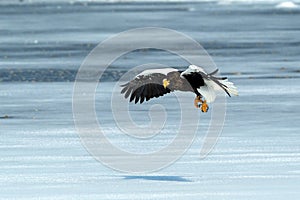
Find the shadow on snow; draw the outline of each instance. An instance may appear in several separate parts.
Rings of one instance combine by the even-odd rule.
[[[182,177],[178,176],[125,176],[124,179],[129,180],[140,179],[144,180],[159,181],[163,181],[180,182],[192,182],[192,181]]]

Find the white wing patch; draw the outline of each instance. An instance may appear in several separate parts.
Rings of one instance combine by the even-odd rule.
[[[201,88],[197,89],[200,94],[204,97],[208,104],[209,103],[210,103],[214,101],[216,97],[216,92],[215,92],[217,88],[219,88],[219,86],[217,86],[214,82],[210,80],[204,79],[205,85],[200,87]]]
[[[204,70],[204,69],[195,65],[189,65],[188,69],[187,69],[181,73],[181,76],[185,74],[190,74],[196,72],[200,72],[206,74],[207,74]]]
[[[216,91],[222,89],[226,91],[229,95],[238,95],[238,93],[237,89],[232,82],[230,82],[226,79],[224,80],[218,79],[211,74],[207,74],[204,70],[204,69],[195,65],[190,65],[187,70],[181,73],[181,77],[184,74],[198,73],[202,74],[202,75],[205,85],[197,89],[198,91],[206,100],[209,103],[214,101],[216,97]]]
[[[145,76],[156,73],[158,73],[166,75],[170,72],[174,71],[178,71],[177,69],[173,68],[162,68],[160,69],[152,69],[146,70],[137,75],[138,76],[142,75]]]
[[[216,83],[212,80],[204,78],[203,78],[205,85],[200,87],[201,88],[197,89],[200,94],[205,98],[208,103],[212,102],[215,100],[216,96],[216,91],[218,90],[222,90],[222,88]],[[225,86],[225,89],[229,94],[238,96],[238,92],[237,89],[232,82],[230,82],[226,79],[224,80],[216,80],[218,81],[223,85]]]

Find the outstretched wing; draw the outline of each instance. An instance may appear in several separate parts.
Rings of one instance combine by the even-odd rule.
[[[231,97],[232,94],[237,96],[238,94],[237,88],[235,87],[233,83],[228,81],[227,77],[218,77],[214,76],[218,71],[218,69],[208,74],[201,72],[199,72],[202,76],[204,79],[205,84],[209,86],[209,87],[216,88],[213,86],[215,86],[214,84],[218,85],[221,88]],[[212,82],[213,84],[210,83]]]
[[[187,70],[181,73],[190,75],[195,74],[200,74],[205,84],[201,86],[197,89],[200,94],[208,101],[206,102],[212,102],[215,100],[216,96],[216,90],[220,89],[220,88],[224,90],[229,96],[234,95],[238,95],[238,93],[237,89],[231,81],[230,83],[226,77],[218,77],[214,76],[218,71],[218,69],[208,74],[200,67],[194,65],[190,65]]]
[[[157,98],[171,92],[172,91],[168,88],[164,88],[162,84],[164,78],[165,79],[166,78],[168,73],[173,71],[177,71],[177,69],[171,68],[163,68],[165,69],[160,69],[146,70],[136,76],[134,79],[127,83],[123,85],[121,85],[121,87],[125,87],[121,90],[122,95],[123,93],[125,97],[126,98],[130,97],[130,102],[134,100],[135,103],[139,102],[141,103],[155,97]]]

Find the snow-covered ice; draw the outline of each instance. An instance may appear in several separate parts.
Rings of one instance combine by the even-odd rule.
[[[0,53],[0,199],[98,199],[238,199],[264,200],[269,199],[299,199],[300,171],[300,128],[299,123],[300,119],[299,28],[299,9],[276,9],[277,4],[284,1],[275,1],[269,3],[237,4],[233,2],[225,5],[214,1],[181,3],[100,3],[94,2],[84,3],[60,1],[53,3],[0,2]],[[144,26],[155,26],[171,28],[184,33],[200,42],[212,57],[223,75],[228,77],[238,88],[240,96],[227,99],[227,111],[223,130],[213,151],[204,159],[200,159],[200,151],[210,119],[211,110],[205,114],[197,111],[193,106],[194,94],[186,95],[186,99],[191,101],[192,117],[200,118],[200,125],[193,143],[184,156],[171,165],[157,172],[135,174],[118,172],[103,165],[92,157],[84,147],[74,126],[72,108],[73,83],[76,72],[84,58],[97,44],[110,36],[129,29]],[[133,140],[123,133],[114,122],[110,107],[111,91],[120,75],[137,65],[156,62],[183,70],[189,64],[178,56],[158,50],[141,50],[126,54],[114,62],[104,80],[96,91],[96,114],[107,137],[113,144],[129,151],[143,153],[155,151],[170,143],[176,134],[180,114],[174,94],[148,102],[144,105],[129,104],[132,118],[140,127],[147,126],[148,110],[154,103],[160,103],[165,106],[168,116],[163,134],[157,134],[150,140]],[[300,1],[292,1],[298,5]]]

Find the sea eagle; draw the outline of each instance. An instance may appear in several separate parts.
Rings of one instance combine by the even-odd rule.
[[[229,96],[234,95],[238,95],[237,89],[232,82],[229,82],[226,77],[218,77],[214,76],[218,71],[218,69],[210,73],[206,73],[202,68],[195,65],[191,65],[184,71],[180,71],[174,68],[152,69],[144,71],[137,75],[134,79],[123,85],[120,85],[124,88],[120,91],[126,98],[130,97],[130,102],[134,101],[135,103],[147,101],[152,98],[162,96],[165,94],[172,92],[176,90],[194,92],[196,95],[194,102],[195,107],[200,108],[202,112],[207,112],[209,107],[207,103],[210,103],[214,101],[216,97],[216,90],[222,88]]]

